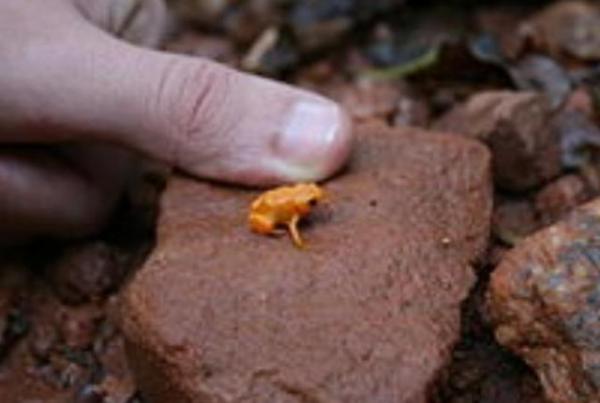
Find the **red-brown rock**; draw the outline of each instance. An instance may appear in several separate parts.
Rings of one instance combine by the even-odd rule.
[[[600,403],[600,199],[579,208],[558,224],[534,234],[506,255],[492,277],[488,298],[490,317],[495,326],[495,333],[498,341],[520,355],[537,373],[550,400],[556,403]]]
[[[587,61],[595,61],[600,60],[600,8],[597,2],[591,1],[569,0],[554,2],[534,16],[521,27],[521,32],[530,37],[537,48],[557,58],[568,56]]]
[[[132,366],[142,390],[149,402],[274,402],[415,403],[427,401],[433,385],[442,370],[459,335],[460,307],[474,280],[470,264],[479,257],[487,245],[491,207],[489,156],[484,146],[464,138],[409,129],[391,130],[377,124],[357,129],[358,143],[348,171],[325,186],[330,195],[330,204],[321,208],[303,230],[309,249],[297,250],[287,237],[270,238],[250,233],[245,218],[254,193],[176,178],[171,181],[163,198],[157,247],[123,294],[121,314]]]
[[[485,142],[491,149],[493,156],[494,179],[497,185],[503,189],[511,191],[523,191],[539,185],[558,175],[561,169],[560,152],[560,141],[557,130],[550,122],[553,115],[551,107],[544,95],[529,92],[491,91],[479,93],[473,96],[464,104],[453,109],[436,124],[435,129],[464,135]]]
[[[126,256],[102,242],[93,242],[72,246],[55,262],[47,268],[48,275],[58,295],[64,303],[79,304],[102,298],[115,289],[126,273]]]
[[[317,91],[341,104],[348,112],[351,117],[357,121],[364,122],[371,121],[374,119],[389,119],[394,115],[400,102],[406,97],[404,89],[397,85],[393,85],[389,83],[380,83],[360,80],[352,83],[342,81],[329,83],[328,86],[318,82],[310,83],[305,81],[304,86],[310,90]]]
[[[591,193],[585,181],[581,176],[574,174],[570,174],[561,177],[542,188],[535,198],[535,206],[542,223],[546,225],[553,224],[563,216],[578,206],[591,199]]]
[[[496,239],[509,246],[514,246],[523,238],[536,230],[540,227],[533,204],[526,200],[498,200],[495,204],[492,220],[492,232]]]

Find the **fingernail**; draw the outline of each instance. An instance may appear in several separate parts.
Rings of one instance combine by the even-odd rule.
[[[294,106],[281,131],[276,151],[281,159],[285,162],[293,165],[298,169],[304,169],[312,171],[317,170],[331,158],[332,149],[335,145],[337,137],[340,133],[342,122],[341,112],[338,106],[332,102],[315,100],[316,101],[301,101]]]

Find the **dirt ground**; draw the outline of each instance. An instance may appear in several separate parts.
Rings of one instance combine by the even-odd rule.
[[[561,219],[574,208],[600,195],[599,127],[600,77],[600,9],[594,2],[525,2],[429,1],[423,2],[384,0],[365,2],[357,0],[303,1],[176,1],[170,1],[176,20],[164,47],[169,51],[216,59],[235,67],[285,81],[323,93],[346,106],[357,123],[378,119],[393,127],[410,127],[456,133],[483,142],[493,155],[494,205],[491,240],[485,257],[476,268],[477,282],[462,308],[461,339],[452,352],[452,360],[436,382],[434,402],[466,403],[547,402],[535,372],[496,341],[486,310],[485,297],[491,275],[503,256],[526,236]],[[166,170],[149,165],[128,193],[106,232],[71,245],[45,239],[17,250],[0,251],[0,402],[83,402],[130,403],[143,401],[128,367],[122,337],[113,315],[117,295],[152,247],[159,195],[167,175]]]

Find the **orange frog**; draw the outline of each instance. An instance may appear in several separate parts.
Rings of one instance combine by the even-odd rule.
[[[303,247],[304,243],[298,231],[298,223],[301,218],[309,214],[313,206],[319,201],[323,200],[325,195],[324,191],[314,183],[307,184],[298,184],[294,186],[283,186],[270,191],[265,192],[252,203],[250,211],[249,220],[250,227],[254,232],[265,235],[274,233],[277,227],[281,225],[287,226],[295,245],[299,247]]]

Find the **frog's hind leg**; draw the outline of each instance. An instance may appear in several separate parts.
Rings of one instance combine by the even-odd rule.
[[[297,247],[302,248],[305,246],[304,242],[300,234],[298,229],[298,225],[300,218],[301,217],[297,215],[293,217],[288,225],[289,230],[294,243]]]
[[[257,233],[265,235],[271,234],[274,230],[274,226],[272,221],[260,215],[256,215],[252,214],[249,219],[249,223],[252,230]]]

